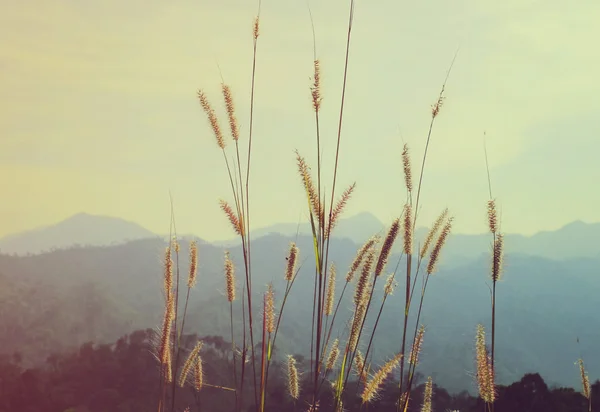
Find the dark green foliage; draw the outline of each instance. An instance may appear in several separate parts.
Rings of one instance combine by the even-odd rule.
[[[51,355],[44,366],[32,369],[24,368],[19,355],[0,357],[0,412],[150,412],[156,409],[158,381],[158,366],[151,349],[152,330],[139,330],[121,338],[113,345],[84,344],[75,352]],[[580,393],[570,388],[549,389],[539,374],[526,374],[520,381],[498,389],[499,395],[496,412],[526,411],[531,412],[577,412],[585,410],[586,401]],[[200,338],[206,343],[201,355],[205,366],[205,382],[216,386],[231,386],[231,361],[228,342],[219,336],[208,336]],[[191,411],[232,411],[234,405],[232,392],[206,386],[198,395],[191,387],[187,386],[178,392],[177,412],[189,406]],[[308,398],[302,397],[294,406],[287,392],[285,364],[274,362],[270,374],[266,410],[271,411],[306,411]],[[484,409],[481,401],[465,392],[452,395],[442,388],[434,385],[433,411],[457,410],[464,412],[478,412]],[[382,412],[394,412],[397,382],[387,381],[378,400],[367,409],[362,407],[358,396],[361,389],[355,382],[350,382],[348,393],[358,395],[344,406],[350,411],[368,410]],[[320,412],[331,412],[331,393],[325,385],[320,403]],[[413,393],[410,412],[419,411],[423,393],[422,383]],[[600,380],[592,385],[592,396],[600,400]],[[298,355],[298,366],[301,371],[309,370],[308,362]],[[193,335],[184,337],[187,347],[192,347],[199,337]],[[598,401],[592,410],[600,411]],[[304,387],[310,386],[305,375]],[[243,410],[253,410],[248,403]]]

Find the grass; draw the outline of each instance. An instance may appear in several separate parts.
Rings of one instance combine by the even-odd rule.
[[[376,399],[384,381],[399,369],[396,410],[406,412],[410,403],[422,344],[426,336],[426,328],[419,323],[428,284],[440,260],[444,245],[451,232],[453,219],[446,208],[433,223],[422,245],[415,245],[415,230],[424,182],[425,167],[435,121],[440,114],[445,100],[444,94],[454,59],[432,108],[417,184],[414,185],[409,146],[405,145],[402,154],[406,201],[397,218],[392,221],[384,240],[375,235],[361,247],[347,272],[344,285],[335,303],[336,268],[329,256],[330,243],[338,221],[356,188],[354,183],[338,194],[338,170],[345,165],[340,157],[347,78],[355,2],[350,3],[340,105],[332,177],[323,174],[325,160],[321,154],[321,67],[315,51],[310,97],[314,113],[316,161],[316,173],[314,177],[305,158],[296,151],[296,161],[312,234],[313,250],[314,271],[309,371],[299,371],[295,358],[277,352],[275,344],[281,322],[285,322],[284,311],[287,298],[292,291],[298,270],[299,250],[293,242],[290,246],[284,277],[287,283],[280,306],[276,308],[275,293],[271,284],[264,290],[256,290],[252,283],[250,188],[254,95],[254,84],[260,30],[260,8],[253,24],[253,52],[249,128],[246,151],[242,147],[232,90],[222,82],[222,95],[231,137],[226,139],[209,97],[200,89],[198,97],[218,147],[223,153],[225,170],[229,179],[232,203],[221,199],[220,206],[241,242],[243,258],[242,313],[234,313],[233,301],[237,298],[235,286],[236,269],[226,253],[224,267],[225,281],[230,311],[234,387],[219,387],[235,396],[234,411],[240,411],[249,407],[259,412],[266,411],[270,367],[275,358],[286,359],[288,394],[297,409],[316,411],[322,405],[324,392],[330,390],[334,410],[339,411],[357,395],[365,411]],[[182,350],[179,338],[184,328],[189,292],[195,285],[195,258],[189,271],[184,313],[178,331],[179,275],[179,247],[175,239],[165,252],[165,313],[156,355],[161,366],[161,389],[157,412],[175,411],[176,385],[185,386],[192,370],[196,376],[190,384],[198,391],[208,384],[203,381],[200,341],[180,368],[179,360]],[[489,228],[492,235],[491,296],[491,352],[486,345],[484,326],[477,327],[475,351],[479,392],[487,411],[494,411],[495,388],[496,290],[501,271],[503,242],[491,189],[488,169],[490,197],[487,207]],[[398,282],[404,280],[404,312],[398,314],[404,325],[398,336],[398,352],[389,354],[389,360],[378,368],[371,361],[379,319]],[[335,337],[333,332],[341,302],[350,284],[354,284],[353,315],[343,334]],[[402,253],[393,270],[387,274],[390,253],[398,236],[402,236]],[[428,377],[421,411],[431,411],[432,380]],[[242,339],[238,346],[234,341],[234,316],[243,319]],[[361,388],[358,393],[347,393],[350,378],[356,379]],[[374,289],[384,281],[382,302],[374,302]],[[308,374],[310,385],[301,388],[300,374]],[[417,310],[415,325],[409,325],[410,310]],[[580,365],[585,395],[586,376],[582,360]],[[195,243],[190,250],[192,258],[198,252]],[[261,302],[257,324],[257,298]],[[375,322],[369,322],[371,313],[376,313]],[[176,259],[174,281],[172,254]],[[359,349],[366,346],[364,354]]]

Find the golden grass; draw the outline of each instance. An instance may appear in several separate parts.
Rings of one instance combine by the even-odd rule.
[[[477,327],[476,338],[476,343],[475,347],[476,351],[476,357],[477,369],[476,376],[480,397],[488,404],[494,403],[496,396],[496,392],[494,374],[493,368],[491,362],[491,357],[488,351],[485,340],[485,331],[483,325],[479,324]]]
[[[334,264],[332,263],[330,267],[329,274],[327,289],[327,293],[325,305],[324,312],[326,316],[331,316],[333,312],[335,292],[336,276],[336,269]]]
[[[229,252],[227,250],[225,253],[225,276],[226,284],[227,300],[232,303],[236,298],[235,277],[235,268],[233,263],[230,258]]]
[[[288,391],[291,397],[297,400],[299,397],[299,379],[298,372],[295,359],[290,355],[288,355]]]
[[[380,236],[374,235],[360,247],[346,274],[344,286],[338,298],[335,291],[337,270],[334,262],[328,262],[332,235],[356,188],[356,182],[349,185],[335,202],[344,109],[350,43],[355,2],[351,0],[336,148],[332,179],[326,183],[331,192],[323,190],[325,180],[321,148],[320,113],[323,102],[321,64],[315,52],[312,79],[309,88],[315,118],[317,159],[316,176],[312,175],[306,159],[296,151],[296,164],[305,195],[313,243],[314,267],[313,309],[310,368],[312,387],[303,392],[309,410],[316,411],[320,404],[321,389],[329,373],[333,372],[334,410],[342,412],[344,403],[354,395],[346,393],[348,378],[353,372],[358,377],[359,395],[363,404],[375,401],[382,384],[395,368],[400,367],[397,409],[406,412],[425,331],[419,322],[428,280],[437,268],[443,248],[451,232],[453,220],[447,209],[443,210],[431,227],[422,245],[415,245],[415,231],[426,160],[433,127],[445,100],[444,93],[451,65],[436,102],[432,105],[428,134],[417,185],[414,185],[409,146],[404,144],[401,157],[407,198],[400,217],[393,221],[380,247]],[[217,116],[207,96],[202,90],[198,91],[198,98],[218,147],[223,153],[233,197],[232,205],[220,199],[220,206],[235,233],[240,237],[244,264],[245,288],[242,292],[242,338],[239,352],[234,340],[235,269],[227,251],[224,266],[227,299],[230,305],[231,346],[233,365],[233,389],[204,383],[200,341],[183,364],[178,384],[183,387],[192,368],[195,374],[193,386],[199,391],[204,385],[233,391],[236,399],[235,410],[240,412],[245,406],[243,399],[246,374],[251,374],[255,406],[258,412],[265,412],[270,367],[276,348],[275,344],[286,301],[298,273],[299,249],[295,243],[290,244],[283,276],[286,285],[279,311],[275,312],[275,292],[271,282],[262,296],[262,340],[255,345],[252,299],[252,259],[250,235],[249,183],[252,146],[255,71],[261,7],[252,25],[253,50],[252,81],[246,171],[242,166],[240,143],[243,143],[231,88],[223,82],[220,86],[234,148],[228,148]],[[360,349],[377,281],[386,270],[394,243],[401,232],[403,237],[401,258],[406,260],[404,306],[401,350],[369,378],[371,363],[367,364],[380,317],[386,301],[392,294],[398,282],[400,259],[394,271],[387,276],[383,289],[384,293],[375,322],[368,325],[368,344],[365,354]],[[158,357],[161,363],[165,382],[171,383],[179,365],[180,338],[184,328],[185,310],[178,335],[177,330],[178,287],[174,287],[172,249],[178,254],[179,244],[166,249],[164,282],[165,308]],[[478,328],[477,343],[478,379],[482,396],[489,404],[494,402],[494,345],[495,329],[493,324],[491,357],[487,352],[483,327]],[[495,284],[500,275],[502,266],[503,237],[499,232],[495,200],[490,200],[487,205],[489,227],[494,236],[492,263],[492,278],[494,283],[493,323],[495,316]],[[329,344],[338,311],[348,285],[355,281],[352,316],[346,330]],[[420,270],[428,255],[420,295],[420,299],[409,356],[405,356],[409,316]],[[287,355],[287,374],[288,392],[294,403],[300,399],[300,380],[295,358]],[[194,241],[190,246],[190,268],[187,285],[186,311],[190,290],[197,282],[197,246]],[[431,412],[433,383],[430,377],[426,385],[422,411]],[[158,412],[165,412],[164,386]],[[408,379],[405,385],[404,364],[408,364]],[[261,356],[255,356],[255,347],[262,350]],[[226,150],[234,150],[233,156],[228,156]],[[241,376],[236,375],[238,365],[241,369]],[[416,188],[417,195],[413,204],[413,193]]]
[[[427,379],[425,386],[423,403],[421,408],[421,412],[432,412],[432,402],[433,388],[433,384],[431,376],[430,375]]]
[[[380,388],[383,383],[385,379],[399,364],[402,358],[402,354],[397,354],[380,368],[366,384],[361,395],[361,398],[364,404],[365,403],[373,401],[376,397]]]

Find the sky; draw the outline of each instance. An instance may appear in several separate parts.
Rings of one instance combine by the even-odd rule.
[[[357,0],[351,41],[337,192],[356,181],[356,190],[345,215],[368,211],[387,224],[400,214],[406,198],[400,158],[404,142],[410,146],[415,177],[419,174],[431,113],[450,63],[459,50],[446,87],[444,104],[434,126],[424,172],[419,220],[427,226],[445,206],[455,218],[455,233],[485,232],[488,192],[483,143],[486,138],[493,194],[499,204],[503,231],[526,234],[556,229],[574,220],[600,222],[600,164],[600,93],[599,2],[595,0],[572,2],[553,0],[362,1]],[[80,212],[123,217],[158,233],[168,233],[171,192],[179,231],[214,240],[229,239],[234,234],[219,207],[218,199],[233,200],[223,157],[195,94],[203,88],[216,109],[224,131],[227,126],[220,89],[222,78],[232,89],[241,131],[242,162],[245,166],[248,140],[252,60],[252,25],[259,3],[246,0],[115,1],[67,0],[0,1],[0,190],[0,236],[54,223]],[[349,7],[349,0],[263,0],[260,13],[250,188],[251,225],[257,227],[306,219],[306,202],[296,168],[294,150],[298,149],[316,171],[316,128],[309,90],[314,54],[309,4],[314,23],[317,55],[322,67],[323,102],[320,117],[324,186],[330,192],[339,112]],[[234,155],[231,137],[226,133],[229,157]]]

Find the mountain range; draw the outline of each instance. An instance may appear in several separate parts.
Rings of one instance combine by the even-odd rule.
[[[131,330],[159,326],[164,305],[162,294],[162,257],[167,238],[144,232],[135,226],[103,224],[103,229],[111,228],[114,241],[139,234],[141,239],[110,244],[105,231],[94,237],[94,223],[106,221],[80,214],[88,246],[81,236],[71,239],[80,246],[24,256],[0,254],[0,352],[22,352],[26,360],[35,363],[43,362],[50,353],[76,346],[86,341],[111,342]],[[551,385],[578,385],[577,357],[584,356],[593,381],[600,371],[600,353],[596,350],[600,337],[595,315],[600,311],[600,281],[598,247],[599,226],[576,222],[557,231],[528,236],[506,236],[507,253],[504,277],[498,285],[497,376],[502,384],[519,379],[525,372],[540,372]],[[489,324],[489,236],[454,235],[443,251],[440,269],[429,282],[422,320],[427,329],[422,352],[421,370],[450,391],[474,390],[474,336],[477,323]],[[255,239],[252,248],[253,282],[255,293],[261,293],[267,283],[273,282],[278,304],[285,288],[283,276],[289,242],[296,241],[300,249],[301,268],[285,308],[277,349],[280,356],[290,353],[309,355],[311,307],[314,273],[310,270],[312,257],[312,238],[303,234],[296,235],[297,225],[292,235],[268,229]],[[226,247],[199,240],[199,284],[192,292],[186,329],[191,332],[229,337],[229,305],[224,295],[223,260]],[[380,362],[398,351],[404,300],[401,291],[387,301],[375,338],[374,361]],[[360,244],[350,236],[363,237],[386,228],[375,229],[376,219],[363,215],[363,222],[371,221],[374,225],[356,232],[350,230],[351,218],[345,220],[349,233],[332,241],[330,255],[340,274],[344,275]],[[351,284],[341,305],[334,335],[344,339],[345,325],[349,318],[353,288]],[[61,227],[73,227],[72,219],[66,226],[60,225],[22,235],[21,242],[42,232],[41,239],[50,239],[49,233],[61,233]],[[240,277],[244,271],[240,244],[228,246]],[[241,331],[240,301],[236,301],[235,331]],[[388,272],[394,270],[400,254],[390,257]],[[187,253],[181,253],[181,268],[188,267]],[[381,287],[377,287],[374,302],[380,302]],[[344,287],[343,276],[339,276],[337,290]],[[372,328],[374,318],[368,318],[366,328]],[[404,279],[399,276],[399,287],[403,289]],[[187,247],[187,241],[182,241],[182,251]],[[242,288],[242,279],[238,279],[238,288]]]
[[[10,235],[0,238],[0,253],[21,255],[34,254],[77,246],[104,246],[118,244],[131,240],[150,238],[166,238],[166,235],[156,234],[135,223],[119,218],[81,213],[52,225]],[[543,231],[530,236],[518,234],[505,234],[505,251],[509,254],[516,253],[553,259],[563,259],[583,257],[600,257],[600,223],[585,223],[581,221],[574,221],[555,231]],[[464,259],[474,259],[490,253],[490,234],[451,234],[445,247],[446,263],[464,263]],[[345,238],[362,245],[372,234],[385,234],[387,226],[367,211],[353,216],[341,219],[334,233],[334,238]],[[281,223],[262,228],[252,229],[251,240],[275,234],[291,237],[299,235],[309,236],[311,233],[310,224],[304,223]],[[215,246],[229,247],[239,244],[238,239],[212,242]],[[426,236],[427,229],[420,226],[416,232],[417,243]]]

